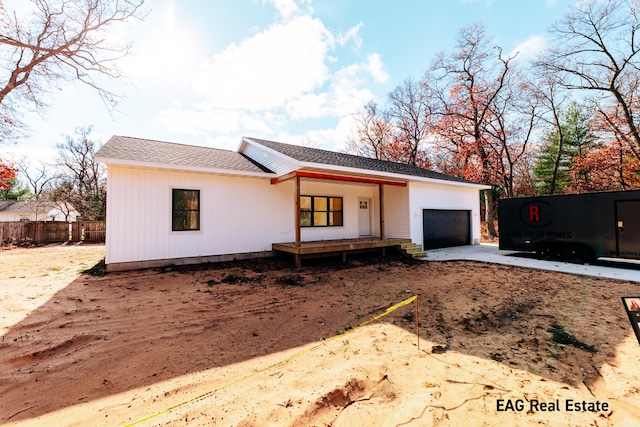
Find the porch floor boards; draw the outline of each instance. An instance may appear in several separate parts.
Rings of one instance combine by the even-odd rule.
[[[300,242],[298,247],[295,242],[275,243],[272,244],[272,250],[293,254],[295,258],[296,266],[300,268],[302,257],[308,257],[319,256],[342,253],[343,260],[346,260],[346,253],[351,252],[373,249],[383,249],[389,247],[399,246],[405,243],[410,243],[411,239],[393,238],[387,238],[382,240],[378,237],[368,237],[366,238],[359,238]]]
[[[334,252],[375,248],[398,246],[404,243],[411,243],[410,239],[393,238],[381,240],[380,238],[373,237],[369,238],[360,238],[332,240],[310,241],[301,242],[298,248],[295,242],[277,243],[272,243],[272,249],[275,250],[295,254],[308,254]]]

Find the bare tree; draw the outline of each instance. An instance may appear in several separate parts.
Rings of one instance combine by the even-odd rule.
[[[356,134],[347,140],[347,149],[352,153],[364,156],[423,167],[430,166],[429,158],[422,146],[432,125],[430,121],[430,106],[422,82],[408,78],[388,94],[388,103],[386,107],[380,108],[375,102],[369,102],[353,116],[356,122]]]
[[[106,205],[106,194],[105,177],[106,173],[104,165],[96,161],[94,157],[100,145],[91,135],[91,127],[78,128],[74,136],[66,136],[66,142],[57,145],[58,153],[56,161],[60,168],[60,179],[52,193],[52,200],[70,202],[80,213],[84,218],[89,220],[102,219],[105,213]]]
[[[355,135],[350,136],[347,141],[347,149],[350,153],[362,156],[383,160],[393,160],[389,150],[393,137],[393,127],[389,122],[388,117],[385,117],[386,113],[380,111],[377,103],[370,101],[360,110],[354,114],[355,125],[356,125]]]
[[[100,95],[109,108],[115,107],[119,97],[98,82],[102,77],[119,78],[123,76],[114,63],[129,52],[130,45],[127,41],[120,44],[107,42],[117,38],[107,35],[119,24],[134,18],[141,18],[140,10],[145,0],[32,0],[33,5],[26,16],[18,16],[17,12],[10,12],[0,3],[0,141],[4,141],[20,127],[18,114],[26,109],[28,104],[37,111],[45,107],[44,95],[54,82],[62,80],[78,80],[94,88]]]
[[[500,59],[505,65],[505,71],[503,87],[497,94],[491,106],[492,118],[489,122],[486,131],[489,136],[487,149],[493,151],[493,156],[502,160],[496,163],[497,175],[501,180],[501,186],[507,197],[514,197],[516,183],[522,179],[517,175],[523,172],[520,163],[526,162],[530,144],[534,138],[535,130],[539,122],[539,104],[536,98],[531,95],[531,87],[518,72],[509,71],[509,59],[504,59],[500,53]]]
[[[395,127],[396,133],[392,144],[397,154],[398,160],[404,163],[419,166],[429,166],[429,161],[421,147],[433,125],[431,121],[432,116],[428,97],[425,91],[425,87],[421,81],[417,81],[408,77],[404,82],[396,87],[388,96],[389,103],[388,114]]]
[[[449,54],[442,53],[437,56],[431,68],[425,75],[425,81],[429,88],[429,93],[439,104],[436,111],[439,117],[438,124],[434,130],[438,133],[441,149],[447,150],[453,158],[453,164],[459,166],[459,170],[446,172],[488,184],[499,186],[502,182],[500,173],[504,170],[502,153],[494,148],[500,145],[492,133],[496,118],[496,104],[499,100],[499,95],[504,93],[509,84],[512,57],[503,58],[500,49],[489,45],[484,25],[477,23],[460,31],[456,48]],[[484,190],[485,209],[484,214],[490,236],[497,235],[494,224],[495,216],[494,190]]]
[[[79,196],[71,180],[63,180],[58,182],[55,186],[44,191],[43,198],[44,199],[48,200],[48,203],[53,203],[65,217],[64,221],[68,222],[71,221],[71,213],[78,210],[74,204],[75,203],[79,203],[83,205],[82,200]],[[93,220],[96,219],[101,219],[101,215],[94,215],[91,209],[90,209],[88,214],[82,215],[83,219]],[[84,208],[79,205],[80,210]]]
[[[41,199],[45,190],[50,189],[58,178],[57,172],[50,166],[41,161],[35,165],[32,164],[31,160],[23,156],[13,162],[18,166],[20,174],[25,178],[28,187],[34,198],[38,200]]]
[[[624,137],[636,157],[640,159],[640,91],[640,0],[614,0],[608,1],[586,0],[574,3],[566,18],[553,26],[551,31],[556,43],[538,63],[544,67],[558,74],[560,80],[565,87],[586,92],[590,100],[599,106],[601,111],[619,111],[623,120],[622,125],[617,134]],[[619,109],[603,108],[603,103],[617,105]],[[609,121],[615,124],[619,123],[616,117]]]

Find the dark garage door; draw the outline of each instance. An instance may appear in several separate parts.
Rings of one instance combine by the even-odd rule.
[[[435,210],[425,209],[423,212],[423,247],[425,250],[438,248],[467,245],[471,244],[470,233],[470,211],[458,210]]]

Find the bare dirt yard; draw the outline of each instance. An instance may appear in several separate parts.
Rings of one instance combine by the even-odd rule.
[[[288,258],[104,274],[99,263],[104,256],[104,246],[83,245],[0,250],[0,424],[23,426],[116,426],[120,425],[169,426],[539,426],[640,426],[640,350],[620,298],[640,295],[640,284],[472,262],[415,262],[395,256],[353,258],[346,264],[326,260],[295,270]],[[418,299],[364,326],[358,326],[413,295]],[[416,302],[420,339],[416,334]]]

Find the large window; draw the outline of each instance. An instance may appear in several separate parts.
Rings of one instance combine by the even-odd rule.
[[[200,191],[198,190],[172,189],[172,230],[174,231],[197,230],[201,229],[199,220],[200,214]]]
[[[300,226],[305,227],[343,226],[343,208],[342,197],[314,196],[300,196]]]

